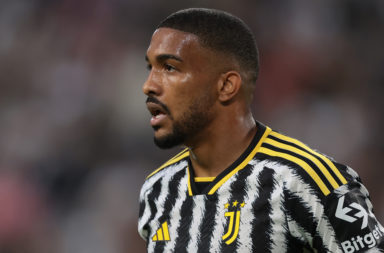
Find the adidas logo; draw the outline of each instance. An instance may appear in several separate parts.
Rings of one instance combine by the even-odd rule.
[[[170,239],[168,227],[167,221],[163,223],[162,223],[161,227],[157,230],[155,235],[152,237],[152,241],[169,241]]]

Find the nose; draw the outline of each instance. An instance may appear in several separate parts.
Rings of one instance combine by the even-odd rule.
[[[143,85],[142,90],[143,88],[143,93],[148,96],[151,95],[159,95],[161,91],[160,83],[153,70],[151,70],[151,71],[149,74],[147,79]]]

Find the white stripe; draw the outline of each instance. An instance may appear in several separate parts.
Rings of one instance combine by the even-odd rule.
[[[283,203],[284,199],[283,192],[283,181],[285,177],[285,173],[284,172],[288,170],[282,166],[275,166],[274,170],[275,170],[276,174],[274,175],[275,179],[274,189],[271,195],[270,199],[271,209],[270,218],[272,222],[271,225],[270,240],[271,238],[271,253],[280,253],[285,251],[287,247],[286,232],[285,223],[286,221],[285,217],[285,213],[283,209]],[[268,167],[270,165],[265,165]]]
[[[224,233],[225,226],[226,222],[224,205],[231,199],[230,187],[227,186],[237,179],[238,175],[238,173],[237,173],[233,176],[222,185],[217,191],[217,193],[219,201],[217,202],[216,209],[215,221],[216,221],[210,242],[211,242],[210,249],[209,247],[209,252],[214,253],[219,253],[221,252],[221,248],[222,236]]]
[[[198,248],[198,244],[200,240],[200,235],[201,227],[206,207],[206,201],[208,201],[206,196],[204,195],[196,195],[198,196],[194,196],[194,201],[195,205],[193,209],[191,226],[189,232],[190,237],[191,239],[187,247],[187,252],[192,253],[197,252]]]
[[[337,196],[341,196],[349,192],[349,189],[347,184],[345,184],[341,186],[333,191],[333,193],[337,195]]]
[[[180,183],[178,189],[178,197],[176,200],[175,204],[169,214],[170,216],[169,225],[168,225],[170,237],[171,240],[166,243],[164,250],[164,252],[172,252],[175,248],[175,246],[178,234],[177,233],[177,229],[180,225],[181,215],[181,208],[187,196],[187,187],[188,183],[187,182],[188,178],[187,173],[186,174],[180,181]]]
[[[347,168],[346,172],[349,174],[356,180],[360,177],[359,176],[356,171],[351,168],[352,167],[346,166]]]
[[[247,217],[241,216],[240,223],[238,239],[241,243],[237,245],[239,246],[236,251],[240,253],[243,252],[252,252],[252,239],[250,235],[252,234],[252,221],[254,217],[251,204],[259,197],[258,186],[259,188],[260,183],[258,178],[260,173],[263,169],[266,163],[265,161],[256,164],[256,161],[252,160],[249,164],[253,166],[253,170],[250,176],[246,180],[246,193],[244,201],[245,205],[241,213],[249,213],[251,217]]]

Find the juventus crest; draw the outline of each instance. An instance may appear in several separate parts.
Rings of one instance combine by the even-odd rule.
[[[225,204],[225,209],[227,209],[227,213],[226,211],[224,216],[229,218],[228,229],[226,233],[222,236],[222,240],[228,245],[234,242],[238,235],[240,223],[241,210],[245,205],[245,203],[239,203],[236,199],[234,202]]]

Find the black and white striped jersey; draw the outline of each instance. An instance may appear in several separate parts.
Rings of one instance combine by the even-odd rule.
[[[292,253],[305,252],[342,252],[346,253],[361,252],[384,252],[384,229],[375,218],[366,188],[362,184],[357,174],[350,168],[338,163],[301,143],[297,140],[278,133],[258,123],[258,131],[249,147],[234,163],[215,178],[195,180],[189,159],[189,153],[187,148],[147,177],[140,194],[140,210],[138,228],[140,235],[146,240],[148,252],[204,253],[237,252],[241,253],[256,252]],[[196,186],[201,181],[206,181],[203,188]]]

